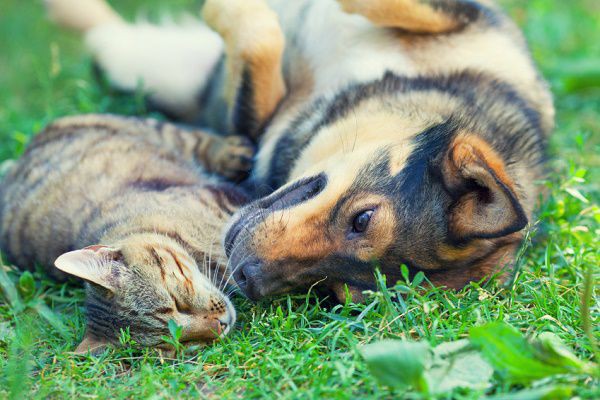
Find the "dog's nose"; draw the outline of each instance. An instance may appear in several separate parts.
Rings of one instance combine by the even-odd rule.
[[[241,291],[250,299],[256,301],[261,297],[260,290],[260,279],[261,271],[260,264],[256,262],[250,262],[243,265],[236,269],[233,275],[236,282]]]

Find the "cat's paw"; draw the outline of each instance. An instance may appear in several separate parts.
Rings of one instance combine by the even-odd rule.
[[[244,136],[228,136],[219,141],[214,147],[211,157],[211,171],[228,179],[236,181],[240,181],[247,177],[253,165],[253,159],[255,152],[255,147],[251,140]]]

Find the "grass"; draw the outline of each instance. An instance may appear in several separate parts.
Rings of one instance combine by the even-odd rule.
[[[471,327],[493,320],[506,320],[525,333],[553,331],[582,359],[593,360],[592,336],[599,340],[597,296],[592,289],[589,328],[584,330],[581,303],[585,274],[590,274],[592,288],[598,281],[600,222],[600,42],[598,36],[600,5],[594,0],[532,0],[528,1],[504,0],[504,4],[524,30],[536,59],[555,92],[558,126],[551,140],[548,187],[550,197],[540,209],[539,220],[524,248],[516,278],[510,287],[501,287],[492,281],[474,285],[458,293],[437,290],[418,291],[407,281],[376,294],[366,304],[334,306],[311,295],[279,298],[254,304],[239,298],[235,299],[241,317],[237,330],[229,337],[194,354],[183,355],[176,360],[164,360],[151,350],[136,350],[131,346],[109,351],[98,357],[76,357],[69,354],[83,334],[83,291],[78,287],[53,283],[37,273],[33,288],[19,272],[9,271],[11,281],[21,280],[18,304],[0,299],[0,398],[103,397],[122,398],[155,397],[191,397],[378,398],[399,395],[376,383],[357,351],[358,346],[384,337],[425,339],[434,344],[465,337]],[[18,158],[32,134],[57,116],[87,112],[145,113],[143,102],[113,93],[92,79],[90,60],[76,37],[53,28],[44,18],[40,3],[3,0],[0,9],[0,164]],[[551,378],[550,382],[571,385],[580,398],[600,398],[598,381],[585,376]],[[129,16],[140,7],[153,17],[159,14],[167,2],[123,0],[117,6]],[[496,378],[493,389],[485,393],[503,395],[521,389]],[[168,1],[168,10],[195,9],[192,0]],[[448,393],[447,398],[479,398],[484,394],[476,391]],[[54,311],[46,320],[28,304],[44,304]],[[56,329],[61,323],[67,327],[64,333]]]

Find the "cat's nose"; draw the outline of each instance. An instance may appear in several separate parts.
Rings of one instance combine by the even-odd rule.
[[[225,335],[228,333],[234,322],[232,317],[230,313],[226,313],[226,314],[219,318],[218,317],[219,329],[219,335]]]

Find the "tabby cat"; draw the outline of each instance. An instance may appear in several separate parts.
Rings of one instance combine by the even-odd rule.
[[[168,321],[172,319],[182,327],[182,341],[192,343],[205,342],[228,333],[235,320],[235,309],[222,290],[229,276],[225,274],[226,260],[220,243],[221,231],[233,212],[248,199],[241,189],[207,174],[202,169],[232,177],[249,169],[253,151],[246,139],[234,136],[225,138],[152,120],[111,116],[87,115],[63,118],[51,124],[31,142],[22,158],[7,173],[0,188],[0,247],[9,260],[21,268],[32,268],[36,263],[47,267],[49,274],[59,279],[71,275],[87,281],[87,327],[85,336],[77,351],[82,352],[117,343],[121,329],[128,329],[133,340],[144,346],[168,347],[160,337],[168,334]]]

